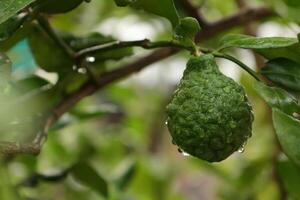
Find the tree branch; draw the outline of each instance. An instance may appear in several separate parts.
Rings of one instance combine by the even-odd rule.
[[[57,45],[61,47],[70,58],[73,59],[74,57],[75,52],[66,44],[64,40],[59,37],[53,29],[48,21],[45,17],[41,15],[37,15],[36,19],[41,28],[50,36]]]
[[[206,39],[216,35],[224,31],[224,30],[228,30],[235,27],[240,26],[244,26],[244,25],[254,21],[264,19],[268,17],[275,16],[275,13],[269,9],[264,7],[259,7],[261,8],[250,8],[242,10],[236,14],[233,15],[220,20],[212,23],[209,23],[206,28],[201,31],[197,36],[197,40],[198,42],[204,39]]]
[[[193,17],[198,20],[198,22],[202,28],[205,28],[207,25],[208,24],[206,20],[199,9],[193,5],[193,3],[189,0],[179,0],[179,2],[182,7],[186,12],[189,16]]]
[[[82,50],[76,53],[76,58],[81,58],[91,54],[103,52],[116,49],[131,47],[141,47],[145,49],[150,49],[162,47],[172,47],[176,48],[185,49],[192,51],[193,49],[190,48],[175,42],[169,41],[163,41],[151,42],[151,41],[147,39],[142,39],[144,40],[128,41],[116,41],[111,43],[100,45],[93,46]]]
[[[178,49],[169,47],[154,51],[154,52],[147,56],[140,59],[115,70],[102,74],[97,80],[97,84],[92,80],[88,81],[85,85],[61,102],[61,103],[54,107],[47,117],[44,124],[41,132],[36,137],[32,144],[26,144],[22,145],[17,143],[7,142],[0,142],[0,153],[6,155],[12,155],[22,153],[32,154],[35,155],[39,153],[41,148],[47,137],[49,127],[59,119],[63,114],[67,112],[77,103],[84,98],[94,93],[98,90],[115,81],[126,77],[141,70],[149,65],[175,54],[180,51]],[[232,28],[238,26],[257,20],[263,19],[267,17],[274,16],[273,12],[264,7],[262,8],[255,8],[244,10],[234,15],[210,24],[203,29],[197,36],[197,42],[213,37],[217,34]]]
[[[40,150],[40,148],[36,145],[34,143],[32,144],[21,144],[14,142],[7,142],[1,141],[0,144],[0,154],[6,155],[8,156],[18,154],[30,154],[35,155],[39,154]]]

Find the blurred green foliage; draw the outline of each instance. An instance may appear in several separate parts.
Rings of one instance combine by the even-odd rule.
[[[252,200],[280,200],[282,186],[290,195],[290,199],[300,199],[298,188],[300,184],[299,167],[290,162],[284,154],[280,155],[283,159],[278,161],[274,158],[279,151],[276,137],[272,125],[271,111],[253,88],[254,79],[241,72],[238,81],[242,83],[253,105],[255,118],[253,126],[253,135],[242,154],[237,152],[221,163],[210,164],[200,160],[182,155],[172,143],[165,124],[165,106],[169,100],[177,82],[170,79],[173,71],[182,71],[181,64],[187,60],[189,55],[182,53],[158,63],[159,72],[146,78],[134,78],[109,85],[94,95],[83,100],[51,127],[48,139],[38,157],[26,155],[4,158],[0,166],[0,200],[67,200],[71,199],[82,200],[96,200],[100,199],[119,200]],[[42,47],[50,41],[31,31],[38,31],[31,24],[11,18],[7,23],[11,23],[9,30],[0,26],[0,50],[7,52],[14,65],[10,79],[15,83],[7,89],[13,93],[0,99],[1,107],[7,109],[1,117],[0,140],[29,141],[34,137],[32,129],[37,129],[40,125],[39,116],[47,109],[84,84],[87,79],[87,75],[71,72],[74,66],[63,53],[58,50],[52,40],[46,49]],[[178,17],[186,17],[178,1],[173,1],[178,8],[178,13],[171,1],[151,1],[141,0],[140,4],[122,8],[116,6],[113,0],[101,1],[93,0],[89,3],[78,0],[75,5],[67,3],[62,10],[52,6],[48,13],[60,13],[75,9],[63,15],[53,15],[49,17],[51,23],[59,33],[70,32],[64,38],[73,49],[81,49],[82,45],[103,39],[103,43],[111,42],[120,39],[143,36],[156,40],[164,39],[171,40],[173,27],[181,35],[187,35],[189,46],[198,28],[192,21],[185,21],[191,30],[186,31],[183,21],[175,28],[179,21]],[[270,19],[270,22],[290,31],[290,23],[300,23],[298,3],[294,0],[254,0],[248,2],[251,6],[268,5],[281,14],[281,19]],[[131,61],[133,53],[139,56],[146,54],[144,50],[127,48],[107,52],[98,56],[102,62],[90,63],[96,73],[101,74],[108,70],[114,69]],[[194,5],[200,6],[204,16],[210,21],[221,19],[238,11],[235,0],[193,0]],[[299,43],[294,39],[285,39],[280,46],[268,40],[258,45],[274,45],[271,51],[259,48],[257,52],[269,59],[283,57],[299,63]],[[253,43],[253,38],[245,40],[236,36],[226,46],[256,49],[258,43]],[[223,40],[219,39],[228,33],[243,34],[244,30],[238,27],[204,42],[206,48],[215,48]],[[0,22],[13,15],[6,12],[8,8],[0,6]],[[22,40],[30,33],[29,43],[36,61],[34,64],[32,55],[24,52],[29,50],[27,40]],[[63,65],[70,74],[64,73],[59,77],[55,74],[44,72],[58,72]],[[22,0],[13,10],[24,8],[30,1]],[[152,15],[135,8],[141,4],[148,6],[146,10]],[[0,57],[1,74],[10,61],[5,60],[5,67]],[[24,123],[9,123],[5,120],[22,119]],[[62,80],[61,84],[53,86],[56,79]],[[230,50],[235,56],[240,56],[239,51]],[[18,107],[7,103],[14,103],[13,99],[17,100]],[[117,1],[124,5],[132,1]],[[279,184],[280,175],[283,179],[283,186]],[[299,130],[294,128],[293,134],[298,134]],[[7,37],[21,26],[14,35]],[[274,103],[282,107],[281,101]],[[46,60],[57,61],[52,64]],[[20,66],[15,65],[21,59]],[[276,174],[277,166],[280,173]]]

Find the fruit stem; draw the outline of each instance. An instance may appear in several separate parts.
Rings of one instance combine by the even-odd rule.
[[[232,56],[224,53],[221,53],[216,51],[211,53],[216,57],[224,58],[231,61],[235,63],[245,70],[246,71],[253,77],[258,81],[262,81],[261,80],[258,74],[248,66],[239,60]]]

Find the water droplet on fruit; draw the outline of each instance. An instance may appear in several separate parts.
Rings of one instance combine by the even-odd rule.
[[[243,153],[245,149],[244,147],[240,147],[238,150],[239,153]]]
[[[191,155],[187,153],[182,150],[183,149],[178,148],[178,152],[182,154],[182,155],[186,157],[190,156]]]
[[[246,142],[242,144],[242,145],[238,150],[239,153],[243,153],[245,150],[245,148]]]

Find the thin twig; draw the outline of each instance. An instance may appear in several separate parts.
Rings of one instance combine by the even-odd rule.
[[[55,43],[62,48],[69,57],[70,59],[74,61],[74,65],[80,67],[82,67],[86,69],[90,78],[96,83],[97,83],[97,79],[95,74],[93,72],[89,67],[88,65],[84,64],[83,63],[84,60],[80,59],[77,59],[75,51],[59,36],[51,26],[47,19],[42,15],[41,14],[37,14],[36,18],[41,28],[45,29],[44,30]]]
[[[43,30],[52,38],[55,43],[63,49],[68,56],[72,59],[74,58],[75,53],[65,42],[62,38],[57,35],[57,34],[51,26],[47,19],[43,16],[41,15],[37,15],[36,19]]]
[[[239,60],[234,57],[227,54],[216,52],[214,52],[213,55],[217,57],[224,58],[231,61],[235,63],[241,67],[246,71],[258,81],[260,81],[260,78],[258,74],[253,70],[245,64]]]
[[[144,40],[128,41],[116,41],[111,43],[100,45],[93,46],[82,50],[76,53],[76,57],[79,58],[85,57],[85,56],[93,54],[107,51],[117,49],[131,47],[141,47],[145,49],[150,49],[164,47],[171,47],[178,48],[182,49],[193,50],[193,49],[172,41],[163,41],[151,42],[151,41],[147,39],[142,39]]]

